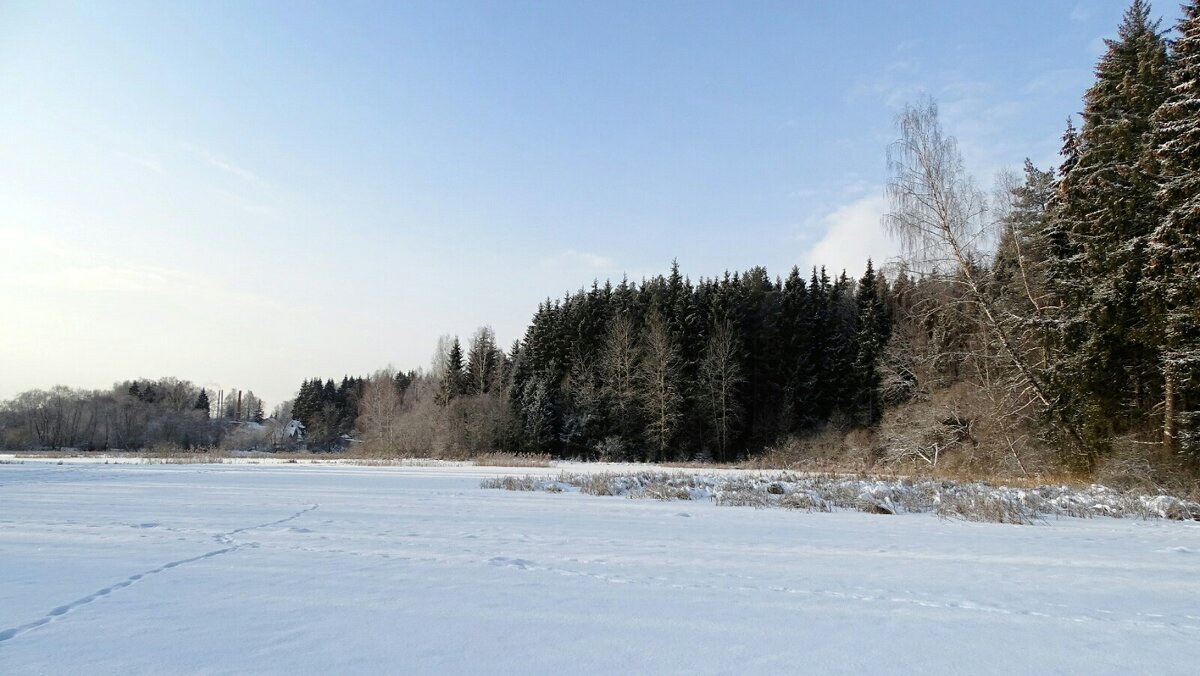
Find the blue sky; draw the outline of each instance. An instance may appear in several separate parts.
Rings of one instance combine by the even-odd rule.
[[[1067,115],[1079,110],[1104,38],[1113,35],[1127,2],[957,2],[244,3],[0,3],[0,309],[0,398],[57,383],[102,388],[123,377],[172,375],[211,385],[253,389],[273,404],[292,394],[302,378],[426,365],[439,333],[467,335],[479,324],[492,324],[503,343],[519,338],[538,301],[602,279],[663,273],[674,257],[693,278],[764,264],[773,274],[822,262],[858,275],[866,256],[887,257],[894,249],[879,228],[887,147],[898,108],[926,93],[940,102],[945,127],[958,136],[969,167],[983,183],[1027,157],[1050,165]],[[1174,3],[1155,7],[1174,23]]]

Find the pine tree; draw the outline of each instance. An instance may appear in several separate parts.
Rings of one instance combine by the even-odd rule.
[[[1200,454],[1200,1],[1194,0],[1186,6],[1177,28],[1179,37],[1170,45],[1171,75],[1169,95],[1154,114],[1153,144],[1149,158],[1158,175],[1157,203],[1163,216],[1150,238],[1147,267],[1146,299],[1160,347],[1159,361],[1163,376],[1163,438],[1168,449]]]

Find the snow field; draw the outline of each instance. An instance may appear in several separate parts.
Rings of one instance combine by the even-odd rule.
[[[710,501],[664,501],[479,489],[481,480],[510,474],[549,474],[527,468],[216,465],[117,465],[0,464],[0,673],[680,673],[1193,673],[1200,651],[1200,523],[1104,518],[1051,520],[1032,526],[963,522],[916,513],[885,517],[847,511],[829,513],[721,507]]]

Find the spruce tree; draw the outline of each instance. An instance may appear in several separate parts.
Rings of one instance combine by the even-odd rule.
[[[868,260],[866,271],[858,284],[856,300],[856,324],[853,342],[854,357],[852,368],[853,381],[852,394],[855,412],[863,423],[870,425],[878,423],[882,415],[881,377],[879,367],[890,330],[885,312],[881,289],[876,286],[877,280],[872,261]]]
[[[446,406],[454,399],[464,393],[464,375],[463,352],[459,339],[454,337],[447,359],[446,367],[437,397],[439,405]]]
[[[1192,0],[1184,9],[1170,53],[1171,70],[1170,93],[1155,113],[1150,162],[1158,174],[1157,203],[1163,216],[1149,240],[1146,293],[1150,322],[1156,331],[1160,352],[1158,357],[1163,377],[1163,438],[1168,449],[1200,454],[1200,1]]]
[[[1027,158],[1023,170],[1023,181],[1012,188],[1009,197],[1009,208],[1001,222],[1001,232],[992,269],[992,280],[995,294],[1015,309],[1020,308],[1023,315],[1040,315],[1044,304],[1042,270],[1043,255],[1040,234],[1045,225],[1047,209],[1053,198],[1055,183],[1053,170],[1040,170]]]
[[[204,388],[200,392],[194,405],[194,409],[201,411],[203,416],[205,419],[209,418],[211,409],[209,398]]]
[[[1057,409],[1061,419],[1049,421],[1052,438],[1062,422],[1076,429],[1081,428],[1087,393],[1081,386],[1081,348],[1089,334],[1087,320],[1080,311],[1091,290],[1083,273],[1083,251],[1081,243],[1073,237],[1072,221],[1074,205],[1069,199],[1074,193],[1075,171],[1080,159],[1080,135],[1069,117],[1060,152],[1061,161],[1055,185],[1050,197],[1044,224],[1036,236],[1037,245],[1042,261],[1038,274],[1043,280],[1044,311],[1039,333],[1044,348],[1043,359],[1048,392],[1060,403]],[[1062,439],[1069,444],[1078,442],[1073,439]]]
[[[1099,443],[1138,420],[1158,381],[1153,353],[1143,329],[1139,300],[1149,238],[1158,222],[1154,180],[1144,161],[1150,138],[1151,118],[1167,94],[1167,58],[1165,42],[1144,0],[1134,0],[1118,32],[1118,39],[1111,40],[1096,69],[1097,81],[1086,93],[1078,161],[1063,178],[1063,214],[1071,237],[1081,250],[1078,288],[1089,290],[1073,300],[1071,311],[1085,322],[1086,330],[1076,355],[1071,379],[1082,391],[1089,404],[1084,422],[1094,442]]]
[[[467,393],[477,395],[485,394],[491,391],[498,377],[499,366],[503,356],[497,347],[494,333],[490,327],[481,327],[472,338],[468,350],[465,375],[465,389]]]

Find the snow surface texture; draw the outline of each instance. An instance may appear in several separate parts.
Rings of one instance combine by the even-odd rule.
[[[530,473],[528,468],[307,466],[303,465],[115,465],[30,463],[0,465],[0,674],[331,673],[982,673],[1191,674],[1200,660],[1200,523],[1133,519],[1052,519],[1035,526],[975,523],[915,513],[884,517],[850,511],[820,512],[720,507],[716,503],[618,499],[581,494],[479,490],[484,478]]]

